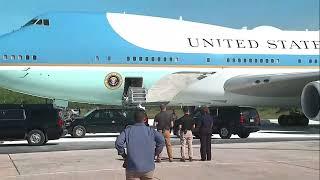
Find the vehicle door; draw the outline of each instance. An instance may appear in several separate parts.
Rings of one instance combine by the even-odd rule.
[[[109,117],[108,118],[112,124],[111,129],[112,127],[111,132],[119,132],[123,131],[123,130],[127,124],[126,121],[126,117],[124,117],[128,114],[126,114],[121,110],[110,110],[108,114]]]
[[[112,125],[109,121],[107,117],[106,112],[105,110],[97,110],[93,112],[90,118],[86,120],[86,124],[87,130],[88,132],[97,133],[101,133],[110,132],[111,128],[110,126]]]
[[[23,139],[25,135],[26,129],[25,127],[26,119],[25,111],[22,109],[10,109],[8,110],[1,110],[0,113],[0,126],[1,128],[0,133],[0,138],[17,139]]]

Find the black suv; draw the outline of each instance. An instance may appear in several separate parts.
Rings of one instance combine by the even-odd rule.
[[[48,140],[52,140],[59,139],[62,135],[64,123],[60,116],[60,110],[54,108],[53,105],[0,105],[0,140],[17,140],[26,139],[30,145],[42,145],[48,142]]]
[[[90,111],[81,118],[77,118],[72,122],[65,125],[69,133],[73,137],[84,137],[86,133],[117,133],[123,131],[126,127],[126,126],[134,124],[134,113],[138,108],[108,108],[104,109],[95,109]],[[146,114],[146,118],[145,122],[148,126],[148,118]]]
[[[210,113],[214,118],[213,134],[219,134],[222,139],[229,139],[232,134],[236,134],[241,138],[245,138],[249,137],[250,133],[260,131],[260,120],[258,112],[254,108],[248,107],[210,107]],[[197,137],[199,137],[199,127],[197,127],[199,123],[199,119],[201,115],[200,109],[196,109],[193,114],[194,119],[196,123],[196,126],[192,133]],[[177,128],[179,123],[178,119],[174,126]],[[175,134],[177,134],[177,130],[175,130]]]

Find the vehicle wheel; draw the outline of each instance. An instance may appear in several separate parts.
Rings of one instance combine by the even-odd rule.
[[[61,137],[64,137],[69,133],[67,129],[64,129],[62,134]]]
[[[238,136],[241,138],[248,138],[250,134],[250,132],[241,132],[237,134],[239,135]]]
[[[77,138],[81,137],[84,137],[86,133],[86,129],[82,126],[79,125],[79,126],[74,127],[73,130],[72,137],[79,137]]]
[[[29,132],[27,136],[27,140],[29,145],[37,146],[42,145],[45,143],[46,139],[46,137],[44,133],[40,130],[33,130]]]
[[[287,126],[288,124],[288,119],[286,115],[282,115],[280,116],[279,116],[278,120],[278,124],[281,126]]]
[[[232,135],[230,131],[227,127],[223,127],[219,130],[219,134],[222,139],[229,139],[231,136]]]

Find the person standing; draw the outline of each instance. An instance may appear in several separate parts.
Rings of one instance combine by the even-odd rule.
[[[119,135],[115,143],[115,146],[117,150],[119,155],[123,157],[125,161],[122,167],[126,168],[126,180],[134,180],[138,179],[143,180],[153,179],[154,172],[155,166],[154,157],[161,153],[163,149],[164,145],[164,139],[162,135],[158,132],[152,128],[146,126],[144,122],[145,116],[145,112],[142,110],[138,110],[135,114],[135,120],[136,124],[128,127]],[[125,148],[128,148],[126,153]]]
[[[201,160],[204,161],[211,161],[211,141],[213,122],[213,118],[210,114],[209,109],[208,107],[204,107],[202,110],[202,115],[200,118],[199,126],[200,140],[201,145],[200,148]]]
[[[181,122],[179,126],[180,135],[181,149],[181,161],[184,162],[185,162],[186,156],[185,157],[186,146],[188,147],[188,151],[189,161],[191,162],[193,159],[193,149],[192,145],[193,137],[192,131],[195,127],[195,123],[192,116],[190,114],[188,106],[183,108],[184,115],[185,116],[181,117],[179,122]]]
[[[173,160],[173,156],[172,147],[170,139],[171,133],[170,135],[170,130],[172,126],[173,128],[173,121],[172,114],[166,111],[166,107],[163,103],[161,106],[160,104],[160,113],[159,113],[155,116],[154,123],[154,124],[157,129],[157,131],[163,134],[165,141],[165,143],[169,160],[171,163]],[[157,162],[161,162],[161,152],[157,157]]]
[[[173,124],[172,122],[173,125],[170,130],[170,133],[173,132],[174,128],[173,126],[175,125],[175,122],[178,118],[177,113],[176,115],[175,109],[172,109],[172,118]]]

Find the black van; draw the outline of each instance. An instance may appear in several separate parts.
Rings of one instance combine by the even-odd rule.
[[[86,133],[117,133],[123,131],[126,127],[126,126],[134,124],[134,114],[137,108],[123,108],[106,108],[94,109],[90,111],[81,118],[77,118],[72,122],[66,123],[66,127],[69,133],[73,137],[84,137]],[[145,124],[148,126],[148,118],[146,114]]]
[[[33,105],[0,105],[0,140],[17,140],[26,139],[29,145],[42,145],[48,142],[48,140],[52,140],[59,139],[62,135],[64,123],[60,115],[60,110],[54,108],[53,105]]]
[[[210,107],[210,114],[215,118],[213,129],[213,134],[219,134],[222,139],[229,139],[232,134],[236,134],[241,138],[245,138],[249,137],[250,133],[260,131],[260,120],[258,112],[254,108],[248,107]],[[193,134],[197,137],[199,137],[199,127],[197,127],[199,123],[199,119],[201,115],[200,109],[196,109],[193,114],[194,119],[196,123],[196,129],[193,130]],[[177,119],[177,125],[179,122]]]

